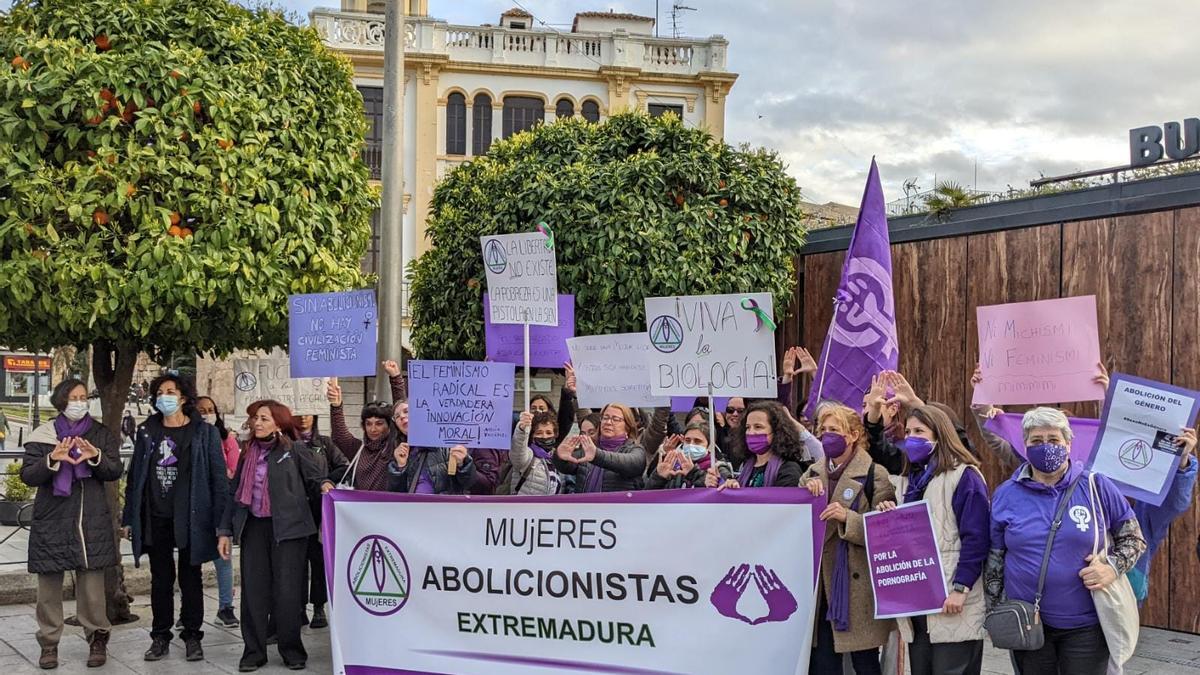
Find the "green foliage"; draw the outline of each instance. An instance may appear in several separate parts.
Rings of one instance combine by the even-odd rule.
[[[937,184],[933,191],[925,200],[925,205],[929,212],[935,216],[944,216],[954,209],[967,207],[973,205],[983,196],[973,193],[965,187],[957,183],[949,181],[945,181]]]
[[[33,495],[33,489],[21,480],[19,473],[21,466],[21,462],[12,462],[7,467],[4,481],[5,491],[4,496],[5,500],[13,502],[22,502],[31,500]]]
[[[370,235],[369,217],[375,203],[359,153],[366,121],[348,62],[324,48],[314,30],[294,27],[274,12],[248,10],[223,0],[18,0],[8,15],[0,15],[0,305],[0,343],[44,350],[56,345],[106,342],[132,344],[151,352],[214,352],[285,344],[287,294],[363,287],[359,262]]]
[[[586,335],[645,330],[643,296],[770,291],[774,293],[776,312],[781,317],[790,302],[795,280],[793,261],[804,241],[799,189],[774,154],[763,150],[736,149],[716,141],[704,131],[688,129],[675,117],[652,118],[643,114],[620,114],[599,125],[568,118],[494,144],[488,155],[457,167],[436,189],[427,230],[433,248],[414,263],[412,275],[413,344],[421,358],[482,358],[484,354],[482,299],[486,285],[479,240],[480,235],[531,231],[543,219],[555,231],[559,291],[576,295],[577,334]]]

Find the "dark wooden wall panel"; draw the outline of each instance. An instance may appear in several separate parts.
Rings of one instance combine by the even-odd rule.
[[[967,238],[967,286],[965,320],[965,348],[966,362],[960,376],[964,383],[968,383],[979,355],[976,310],[980,306],[1058,298],[1061,285],[1061,225],[1047,225],[1039,227],[974,235]],[[1001,462],[981,450],[984,473],[993,489],[1009,477]],[[986,448],[977,427],[969,420],[971,391],[968,384],[965,403],[959,408],[976,449]],[[1011,412],[1021,411],[1023,406],[1008,407]]]
[[[1200,391],[1200,208],[1179,210],[1176,214],[1174,233],[1172,357],[1172,383]],[[1169,587],[1170,597],[1169,628],[1195,633],[1200,632],[1200,562],[1197,557],[1197,540],[1200,533],[1200,510],[1194,500],[1191,511],[1178,519],[1172,527],[1169,541],[1162,546],[1157,558],[1169,560]]]
[[[1171,381],[1170,349],[1172,300],[1172,255],[1174,235],[1174,211],[1064,224],[1063,247],[1063,296],[1096,294],[1102,356],[1114,370],[1160,381]],[[1150,576],[1151,591],[1142,611],[1143,624],[1169,628],[1170,583],[1169,556],[1156,556]],[[1097,417],[1101,411],[1098,403],[1073,403],[1068,406],[1078,416]]]
[[[800,339],[797,344],[808,349],[815,359],[819,360],[823,344],[833,313],[833,299],[840,281],[842,267],[845,257],[845,251],[840,251],[807,256],[803,257],[804,273],[802,305],[803,309],[803,318],[800,328]],[[812,380],[806,377],[799,385],[799,389],[796,393],[796,402],[807,400]]]

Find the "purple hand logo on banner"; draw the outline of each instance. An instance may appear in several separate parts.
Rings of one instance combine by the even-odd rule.
[[[755,565],[752,572],[749,564],[744,563],[736,567],[732,567],[714,589],[710,596],[710,602],[722,616],[739,620],[751,625],[786,621],[799,608],[795,598],[773,569],[768,569],[761,565]],[[745,616],[736,608],[752,578],[768,608],[767,615],[752,619]]]

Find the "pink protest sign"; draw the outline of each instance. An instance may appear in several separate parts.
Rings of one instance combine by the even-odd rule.
[[[975,388],[973,404],[1031,404],[1099,400],[1104,397],[1104,388],[1093,381],[1100,358],[1095,297],[1090,295],[1048,300],[977,307],[980,352],[979,359],[983,382]]]

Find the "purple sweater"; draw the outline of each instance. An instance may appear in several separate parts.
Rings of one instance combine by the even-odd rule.
[[[980,576],[990,548],[990,532],[991,524],[990,501],[986,484],[977,471],[966,470],[963,474],[952,498],[951,505],[956,518],[961,540],[961,548],[959,560],[953,578],[953,583],[961,584],[969,588],[973,586]],[[924,498],[923,490],[916,499]]]

